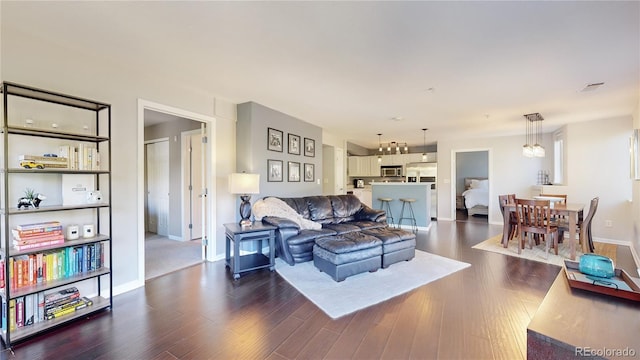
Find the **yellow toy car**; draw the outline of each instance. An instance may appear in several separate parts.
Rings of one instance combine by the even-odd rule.
[[[27,169],[31,169],[35,168],[39,169],[43,169],[45,168],[44,164],[31,160],[22,160],[24,161],[20,161],[20,166]]]

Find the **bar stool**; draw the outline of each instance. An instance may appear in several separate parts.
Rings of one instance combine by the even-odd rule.
[[[385,197],[381,197],[377,199],[380,201],[380,210],[385,210],[387,214],[387,219],[389,220],[390,218],[392,224],[394,223],[394,219],[391,211],[390,202],[394,200],[391,198]]]
[[[411,226],[414,233],[417,233],[418,230],[414,212],[412,205],[412,203],[416,201],[416,199],[412,198],[400,198],[399,200],[403,202],[400,217],[398,223],[398,229],[401,225],[401,221],[405,219],[410,220]],[[411,217],[404,217],[405,205],[408,204],[408,208],[409,216]]]

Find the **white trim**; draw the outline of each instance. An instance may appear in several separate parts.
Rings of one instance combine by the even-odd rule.
[[[488,158],[488,169],[489,191],[489,205],[487,210],[488,216],[488,223],[491,224],[496,223],[496,219],[493,218],[491,208],[496,205],[492,202],[493,196],[493,149],[489,147],[490,148],[480,148],[458,149],[451,149],[451,158],[450,165],[451,163],[450,174],[450,216],[452,219],[456,219],[456,182],[457,178],[456,169],[456,157],[457,153],[474,152],[487,152]]]
[[[161,104],[138,98],[137,105],[138,111],[137,118],[138,122],[137,131],[137,190],[138,198],[137,219],[138,229],[137,233],[138,245],[138,276],[136,281],[125,287],[122,287],[123,290],[128,291],[140,286],[144,286],[145,278],[144,215],[144,110],[148,109],[172,115],[179,117],[207,123],[207,135],[210,140],[209,145],[215,138],[215,118],[211,116],[196,113],[186,110]],[[216,178],[215,175],[215,151],[214,146],[209,146],[210,152],[209,165],[206,170],[209,176],[207,185],[210,195],[207,199],[207,206],[212,210],[208,215],[209,222],[208,233],[209,243],[205,260],[212,261],[216,252],[215,232],[216,224],[215,207],[210,204],[215,201]]]
[[[138,288],[143,287],[144,287],[145,283],[144,281],[135,280],[115,287],[113,289],[113,296],[119,295]]]
[[[168,142],[170,140],[169,137],[162,137],[164,138],[160,138],[147,140],[144,141],[144,145],[146,145],[161,142],[166,141]]]
[[[418,231],[429,231],[431,227],[432,223],[432,221],[430,221],[429,225],[425,227],[426,226],[417,226]],[[411,231],[413,230],[412,226],[407,224],[403,225],[400,225],[400,228],[404,230]],[[397,224],[390,224],[391,227],[393,227],[397,228]]]

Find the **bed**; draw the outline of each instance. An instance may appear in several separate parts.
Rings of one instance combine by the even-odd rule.
[[[473,178],[465,178],[465,190],[462,194],[469,217],[476,215],[488,215],[489,196],[488,179],[486,178],[479,178],[475,177]]]

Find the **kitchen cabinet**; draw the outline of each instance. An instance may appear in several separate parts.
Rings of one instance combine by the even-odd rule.
[[[380,170],[381,166],[405,166],[409,163],[425,162],[422,159],[422,153],[412,153],[408,154],[393,154],[381,155],[381,161],[378,160],[379,155],[361,156],[348,156],[348,175],[352,177],[380,177],[381,173]],[[427,153],[427,158],[426,162],[435,162],[437,161],[436,153]]]
[[[378,158],[377,154],[372,156],[350,156],[348,159],[348,175],[352,177],[380,177],[380,163],[378,162]]]

